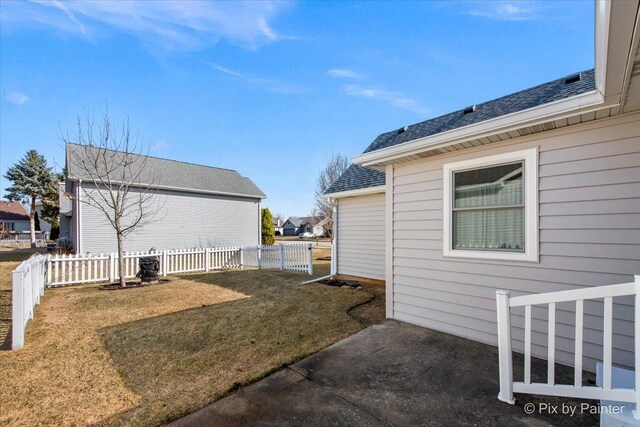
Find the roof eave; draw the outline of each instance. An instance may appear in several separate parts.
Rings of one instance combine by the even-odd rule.
[[[152,185],[141,183],[135,187],[144,188],[150,188],[150,187],[161,190],[166,190],[200,194],[217,195],[231,197],[237,197],[262,200],[268,197],[264,194],[259,195],[255,194],[247,194],[227,192],[217,191],[212,191],[169,186],[157,185]],[[91,181],[77,177],[67,176],[67,180],[74,182],[89,182]],[[111,184],[117,185],[121,182],[114,182]]]
[[[385,193],[385,185],[376,186],[344,191],[332,193],[323,194],[322,198],[329,199],[335,199],[349,197],[367,195],[381,193]]]
[[[605,103],[603,95],[596,89],[582,94],[545,104],[525,110],[498,117],[474,124],[418,139],[360,155],[353,158],[353,163],[367,167],[374,167],[400,160],[404,157],[474,139],[486,137],[519,129],[523,127],[536,125],[546,122],[611,107],[617,105],[613,103]]]

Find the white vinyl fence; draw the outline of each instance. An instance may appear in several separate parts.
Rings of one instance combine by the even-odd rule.
[[[513,392],[591,399],[640,403],[640,356],[640,275],[635,275],[635,281],[630,283],[522,296],[510,298],[508,291],[496,291],[499,356],[499,367],[500,387],[499,400],[511,404],[515,403]],[[635,347],[635,388],[612,388],[613,297],[635,295],[635,317],[634,321]],[[604,300],[603,333],[603,352],[602,356],[603,368],[602,387],[584,386],[582,376],[584,318],[585,314],[585,300]],[[555,384],[556,312],[556,304],[575,301],[575,341],[574,384]],[[536,383],[531,381],[531,343],[532,325],[531,307],[539,305],[548,306],[549,314],[548,328],[547,383]],[[525,307],[524,370],[524,382],[513,382],[513,375],[510,316],[512,307]],[[634,411],[635,418],[640,420],[640,411]]]
[[[45,286],[46,257],[42,255],[38,255],[21,263],[12,275],[12,349],[21,349],[24,345],[24,339],[25,329],[28,321],[33,318],[35,306],[39,304],[41,296],[44,294]]]
[[[312,255],[312,245],[306,244],[267,246],[232,247],[181,249],[148,252],[139,251],[124,253],[125,277],[129,279],[135,277],[139,269],[138,265],[140,257],[155,256],[160,260],[160,275],[165,276],[169,274],[204,272],[216,270],[253,268],[298,271],[313,274]],[[118,277],[119,265],[117,253],[63,255],[47,256],[46,287],[115,281]]]

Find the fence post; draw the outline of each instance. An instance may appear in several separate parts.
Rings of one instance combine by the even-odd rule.
[[[257,259],[258,269],[261,269],[262,267],[261,247],[259,244],[257,247]]]
[[[513,382],[512,359],[510,314],[509,301],[509,291],[501,290],[496,290],[497,316],[497,326],[499,354],[499,369],[500,391],[498,397],[500,401],[513,405],[515,401],[513,394]]]
[[[640,387],[637,385],[640,384],[640,362],[640,339],[637,338],[640,337],[640,275],[634,275],[635,291],[635,317],[634,321],[635,335],[635,381],[636,403],[636,408],[633,412],[633,415],[636,420],[640,419],[640,397]]]
[[[282,244],[280,244],[280,270],[284,270],[284,255],[285,257],[284,250],[284,245]]]
[[[210,269],[210,248],[205,248],[205,270],[207,273]]]
[[[167,275],[167,269],[168,271],[167,264],[167,251],[166,249],[162,251],[162,275],[165,276]]]
[[[24,344],[24,334],[25,310],[23,274],[22,271],[14,271],[12,275],[12,349],[15,350],[23,348]]]
[[[244,252],[243,247],[240,247],[240,269],[243,270],[244,268]]]
[[[309,275],[313,275],[313,271],[312,254],[312,243],[309,243],[308,246],[308,258],[307,256],[308,264],[308,273]]]
[[[114,280],[114,274],[115,266],[113,252],[111,252],[108,254],[109,264],[109,282],[113,282]]]

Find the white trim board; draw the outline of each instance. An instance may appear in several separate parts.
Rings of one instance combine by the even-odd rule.
[[[523,150],[445,164],[443,168],[443,256],[452,257],[517,261],[539,262],[538,197],[538,148]],[[452,176],[455,171],[478,168],[523,160],[525,164],[524,178],[525,184],[525,219],[524,223],[525,231],[525,253],[491,251],[454,250],[451,246],[452,216]]]
[[[336,198],[334,199],[349,197],[359,196],[380,193],[384,193],[386,186],[382,184],[381,186],[377,186],[339,192],[327,194],[323,195],[324,198]]]

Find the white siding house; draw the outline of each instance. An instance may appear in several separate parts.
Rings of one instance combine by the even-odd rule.
[[[260,204],[265,195],[247,178],[242,176],[236,171],[149,157],[148,164],[149,174],[154,173],[154,185],[152,189],[137,188],[132,190],[133,194],[150,191],[154,194],[146,210],[151,214],[151,220],[138,230],[127,236],[124,245],[126,251],[138,250],[186,248],[219,246],[256,245],[260,243]],[[114,251],[117,247],[115,231],[104,214],[94,203],[90,203],[90,195],[106,191],[90,180],[74,162],[81,146],[67,144],[66,193],[72,195],[71,211],[67,208],[61,210],[61,232],[67,232],[75,251],[96,253]]]
[[[387,317],[487,343],[497,345],[495,290],[505,289],[515,296],[629,282],[640,272],[640,106],[636,91],[640,84],[640,32],[633,17],[638,15],[638,1],[606,3],[607,8],[597,10],[596,69],[583,72],[378,136],[364,152],[353,159],[354,164],[325,194],[337,200],[336,273],[381,278],[381,271],[369,266],[385,266]],[[615,298],[613,306],[613,364],[629,367],[634,366],[633,298]],[[586,301],[584,324],[584,368],[593,370],[603,354],[603,302]],[[556,312],[556,361],[573,366],[575,338],[575,303],[559,303]],[[544,307],[532,307],[532,354],[545,359],[547,355],[548,310]],[[523,351],[524,310],[511,317],[516,351]],[[359,224],[361,233],[372,236],[364,246],[347,226]],[[380,257],[378,236],[384,235],[384,264]],[[380,191],[384,196],[384,207],[380,207]]]

